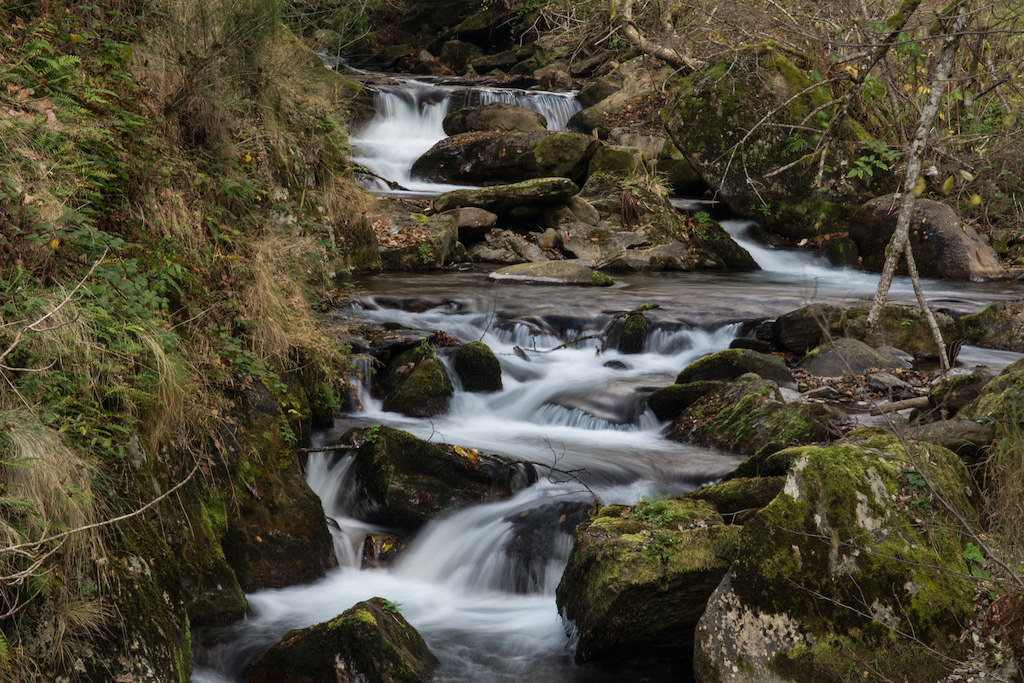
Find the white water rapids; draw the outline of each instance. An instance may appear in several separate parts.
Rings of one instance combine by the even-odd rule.
[[[349,425],[387,424],[427,438],[569,469],[584,468],[586,481],[605,503],[633,503],[646,494],[677,494],[721,477],[739,463],[739,458],[663,439],[660,425],[643,403],[650,389],[670,384],[681,369],[701,355],[725,348],[744,328],[741,322],[776,315],[814,301],[849,304],[873,292],[878,276],[834,268],[808,254],[766,249],[748,235],[749,222],[726,221],[724,225],[764,269],[744,274],[692,273],[623,276],[608,290],[501,284],[478,274],[389,274],[362,279],[363,294],[354,314],[356,323],[392,323],[418,330],[443,330],[462,342],[482,340],[494,350],[502,364],[504,389],[491,394],[470,394],[457,389],[448,413],[428,420],[387,413],[364,387],[361,412],[340,418],[333,432],[319,435],[319,443],[330,443]],[[363,536],[376,530],[350,516],[347,506],[354,484],[346,457],[318,453],[310,457],[306,476],[334,521],[339,568],[312,584],[248,595],[252,615],[237,625],[195,632],[195,683],[235,682],[245,663],[288,631],[333,618],[359,601],[378,595],[396,602],[441,661],[437,681],[683,681],[688,672],[661,668],[581,668],[572,662],[571,644],[555,606],[554,591],[571,548],[571,534],[557,528],[535,545],[539,555],[525,560],[509,550],[523,514],[589,504],[590,496],[578,483],[545,475],[507,500],[451,511],[422,529],[391,568],[359,569]],[[440,127],[454,90],[417,82],[378,93],[376,117],[353,140],[360,163],[379,175],[414,190],[436,193],[443,188],[407,177],[412,161],[445,135]],[[598,353],[599,339],[563,347],[568,340],[601,332],[616,315],[645,303],[658,304],[648,314],[653,326],[643,353],[625,356],[611,348]],[[975,310],[992,300],[1020,296],[1019,285],[928,282],[929,297],[944,305]],[[578,104],[560,95],[516,92],[480,96],[528,101],[560,128]],[[998,366],[1013,358],[967,349],[961,357]],[[911,300],[906,280],[897,280],[892,300]]]

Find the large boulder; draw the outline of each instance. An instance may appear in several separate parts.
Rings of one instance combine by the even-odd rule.
[[[663,114],[667,131],[675,144],[699,174],[736,213],[760,221],[768,230],[797,239],[843,231],[848,219],[864,201],[896,186],[894,181],[874,163],[864,167],[862,159],[872,158],[884,164],[863,128],[848,116],[828,145],[824,176],[818,183],[819,157],[813,153],[838,104],[830,104],[834,96],[825,82],[816,87],[810,64],[768,42],[743,49],[680,80]]]
[[[591,139],[584,135],[568,132],[526,132],[476,131],[444,138],[413,163],[412,174],[432,182],[494,185],[544,177],[565,177],[581,183],[585,176]]]
[[[429,443],[403,431],[384,426],[367,428],[353,428],[340,438],[338,443],[357,445],[354,464],[358,484],[354,507],[362,519],[408,532],[414,531],[447,508],[501,498],[511,494],[513,481],[521,468],[502,458],[459,446]]]
[[[565,618],[573,622],[578,636],[576,659],[580,661],[612,661],[642,658],[681,658],[692,651],[693,631],[707,600],[735,556],[739,527],[726,526],[712,505],[704,501],[685,499],[649,499],[631,507],[607,506],[577,528],[576,541],[556,593],[557,606]]]
[[[1009,426],[1020,424],[1020,398],[1024,393],[1024,358],[1008,365],[998,375],[985,385],[977,398],[958,411],[958,417]]]
[[[951,207],[941,202],[925,199],[916,199],[910,229],[910,240],[919,274],[924,277],[979,281],[1008,278],[1008,274],[1003,268],[995,251],[977,234],[972,226],[963,222]],[[855,214],[850,224],[849,235],[857,245],[861,256],[863,269],[881,273],[886,257],[888,244],[895,230],[898,212],[899,195],[892,194],[869,200]],[[905,262],[901,259],[899,272],[906,273]]]
[[[961,461],[951,451],[928,444],[916,444],[908,453],[895,437],[876,436],[867,441],[798,448],[782,493],[743,525],[737,559],[711,598],[697,629],[694,668],[697,681],[818,681],[884,677],[894,680],[934,681],[943,678],[970,647],[959,638],[965,625],[972,622],[975,585],[964,551],[964,526],[978,524],[979,495]]]
[[[456,353],[454,359],[454,369],[459,378],[464,390],[471,392],[487,392],[500,391],[502,387],[501,366],[493,351],[485,344],[479,341],[475,341],[464,345]]]
[[[977,313],[965,316],[962,320],[965,330],[965,334],[972,344],[981,346],[1018,352],[1024,352],[1024,300],[1014,300],[993,303]]]
[[[765,379],[771,380],[782,386],[796,389],[796,382],[791,372],[782,361],[773,356],[748,349],[727,349],[706,355],[692,362],[677,375],[675,384],[684,384],[709,380],[731,380],[748,373],[754,373]]]
[[[430,345],[422,345],[398,355],[390,361],[380,374],[378,384],[379,393],[383,396],[383,409],[396,412],[415,417],[428,417],[445,413],[454,390],[452,383],[443,365]]]
[[[525,206],[535,206],[542,207],[563,202],[579,192],[579,188],[569,179],[557,177],[536,178],[516,183],[475,189],[456,190],[442,195],[433,201],[435,209],[442,212],[461,207],[475,207],[496,213],[506,213],[515,208]]]
[[[747,515],[766,506],[782,491],[784,484],[784,477],[776,476],[764,476],[762,477],[739,477],[707,486],[685,494],[686,498],[704,500],[711,503],[727,522],[742,522]]]
[[[783,350],[798,354],[803,354],[827,340],[831,326],[839,319],[841,308],[828,304],[814,303],[779,316],[771,325],[772,336],[776,345]]]
[[[449,113],[445,118],[443,124],[445,134],[454,135],[475,131],[533,132],[547,131],[547,120],[543,115],[527,108],[507,103],[492,103],[476,107],[465,108]]]
[[[397,605],[378,597],[357,604],[331,620],[302,629],[289,631],[279,642],[248,663],[243,671],[242,680],[246,683],[326,683],[368,681],[379,681],[393,683],[424,683],[431,680],[438,661],[419,634],[402,616]]]
[[[494,279],[529,284],[550,284],[588,286],[609,286],[613,284],[611,279],[599,271],[574,261],[548,261],[535,263],[527,263],[503,267],[489,274],[489,278]]]
[[[911,364],[898,356],[881,350],[877,350],[859,340],[843,337],[826,343],[813,349],[799,361],[798,366],[811,374],[823,377],[863,374],[870,369],[907,369]]]
[[[723,387],[725,383],[718,381],[698,381],[684,384],[674,384],[660,388],[651,393],[647,400],[647,405],[659,420],[673,420],[678,417],[689,407],[706,394],[712,391]]]
[[[851,337],[862,341],[875,348],[886,346],[901,350],[917,358],[935,358],[938,354],[932,333],[919,307],[899,304],[890,304],[883,307],[874,326],[870,327],[867,322],[869,306],[855,306],[845,309],[837,322],[832,325],[831,332],[833,337]],[[961,326],[949,315],[932,311],[944,339],[948,342],[962,337]]]
[[[719,389],[706,394],[689,406],[671,426],[667,438],[738,453],[754,454],[770,443],[801,444],[827,441],[835,439],[849,420],[823,404],[802,402],[790,403],[784,400],[779,388],[775,382],[750,374],[743,376]]]

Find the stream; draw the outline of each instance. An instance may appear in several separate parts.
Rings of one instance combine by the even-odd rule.
[[[582,478],[603,504],[631,504],[648,495],[681,493],[719,479],[741,462],[739,457],[663,439],[664,427],[643,404],[649,390],[672,383],[676,374],[693,359],[727,347],[732,339],[748,333],[744,323],[783,313],[812,302],[851,305],[873,295],[878,275],[837,269],[807,253],[773,250],[757,244],[748,221],[726,220],[722,224],[752,255],[763,270],[750,273],[668,273],[616,276],[616,285],[607,289],[517,285],[489,280],[484,273],[389,273],[355,279],[360,295],[349,314],[359,321],[396,323],[412,329],[443,330],[461,342],[481,340],[493,349],[502,364],[504,389],[490,394],[470,394],[457,387],[449,413],[429,420],[385,412],[365,387],[358,387],[362,411],[338,417],[333,429],[315,435],[315,445],[332,443],[347,427],[387,424],[429,439],[585,472]],[[571,534],[555,529],[540,547],[544,556],[533,558],[528,575],[507,550],[514,534],[513,521],[524,513],[564,503],[589,503],[591,494],[578,482],[544,475],[506,500],[452,511],[426,525],[391,568],[359,569],[362,539],[375,530],[348,513],[353,487],[349,458],[332,453],[311,454],[306,477],[333,521],[339,567],[315,583],[248,595],[252,615],[240,623],[194,633],[195,683],[236,682],[245,663],[288,631],[331,619],[359,601],[378,596],[394,601],[440,659],[437,681],[679,681],[690,675],[686,664],[603,667],[578,666],[573,662],[571,641],[556,610],[554,593],[572,545]],[[439,124],[460,89],[412,79],[377,92],[377,116],[353,138],[358,163],[414,193],[432,195],[447,189],[407,177],[413,160],[445,135]],[[935,309],[970,313],[995,300],[1022,297],[1020,284],[925,281],[925,289]],[[605,330],[615,315],[643,304],[658,304],[646,313],[653,326],[642,354],[624,355],[593,340],[562,349],[567,340]],[[489,91],[480,97],[504,98],[545,113],[554,127],[563,127],[576,102],[560,94]],[[1021,355],[964,347],[959,366],[987,365],[996,371]],[[897,279],[889,300],[914,303],[908,280]]]

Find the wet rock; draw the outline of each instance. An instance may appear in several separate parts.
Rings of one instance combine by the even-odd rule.
[[[733,339],[730,343],[729,349],[749,349],[764,354],[772,354],[775,350],[774,345],[770,342],[762,339],[742,337]]]
[[[815,88],[812,69],[795,54],[761,42],[704,67],[678,81],[663,114],[669,136],[700,176],[715,188],[718,196],[740,215],[757,220],[770,231],[798,240],[843,231],[850,216],[867,200],[891,189],[896,183],[889,174],[876,169],[872,174],[849,174],[861,157],[872,153],[871,140],[853,116],[846,118],[827,154],[825,176],[817,184],[818,163],[800,163],[830,120],[821,108],[834,98],[826,82]],[[729,152],[743,139],[741,164],[733,163],[735,155]],[[761,125],[767,115],[776,125]]]
[[[241,426],[245,441],[238,441],[234,434],[222,433],[221,440],[231,452],[233,499],[223,512],[225,526],[221,540],[225,558],[237,577],[239,585],[247,592],[309,582],[321,577],[330,568],[336,565],[332,540],[319,499],[303,478],[295,448],[285,437],[294,432],[267,388],[258,383],[250,386],[238,402],[246,407],[247,419]]]
[[[704,501],[681,499],[643,501],[632,508],[617,506],[606,507],[577,528],[576,541],[555,596],[560,612],[575,624],[578,636],[576,655],[578,661],[619,661],[653,657],[680,659],[691,652],[693,630],[707,600],[734,558],[739,527],[725,526],[712,505]]]
[[[906,453],[896,438],[877,436],[864,441],[801,447],[789,470],[784,491],[743,525],[736,562],[710,599],[695,633],[694,671],[698,681],[745,680],[769,681],[840,680],[850,673],[851,662],[860,677],[860,662],[869,662],[888,677],[912,680],[941,680],[969,648],[959,639],[964,625],[973,619],[974,584],[964,558],[960,524],[978,525],[980,497],[961,461],[951,452],[935,445],[921,444],[928,454]],[[940,502],[920,482],[923,475],[939,483],[945,501]],[[946,510],[950,505],[958,518]]]
[[[754,373],[765,379],[771,380],[781,386],[796,388],[796,383],[791,373],[784,363],[776,357],[747,349],[728,349],[707,355],[694,361],[679,373],[676,378],[676,385],[707,380],[731,380],[747,373]]]
[[[430,681],[438,662],[419,634],[402,616],[397,605],[379,597],[358,603],[334,619],[303,629],[289,631],[280,641],[246,665],[241,678],[246,683],[323,683],[373,681],[418,683]]]
[[[608,286],[612,284],[611,279],[599,272],[579,263],[571,261],[550,261],[542,263],[527,263],[504,267],[490,273],[489,278],[497,280],[504,280],[529,284],[553,284],[587,286]]]
[[[971,225],[963,223],[951,207],[941,202],[920,198],[915,201],[910,230],[910,240],[919,274],[924,277],[979,281],[1008,278],[996,253],[975,231]],[[849,234],[859,248],[864,269],[880,273],[885,261],[886,247],[895,229],[898,211],[898,195],[887,195],[867,201],[854,216],[850,225]],[[901,263],[901,272],[905,274],[905,264]]]
[[[936,358],[938,354],[931,331],[919,308],[907,305],[890,304],[883,307],[874,327],[869,328],[867,322],[868,306],[855,306],[845,309],[837,322],[832,325],[831,332],[833,337],[850,337],[864,342],[874,348],[890,346],[903,351],[917,358]],[[959,324],[951,317],[942,313],[932,311],[944,339],[948,341],[962,338]]]
[[[776,383],[751,374],[742,376],[718,390],[707,393],[688,407],[672,425],[667,435],[669,439],[717,448],[731,452],[753,454],[769,443],[800,444],[828,441],[837,437],[849,420],[820,403],[790,403],[785,401]]]
[[[513,535],[503,550],[514,566],[512,579],[513,589],[518,593],[535,594],[544,592],[550,581],[551,561],[565,556],[559,554],[572,540],[576,527],[592,512],[594,505],[589,502],[564,501],[536,507],[505,519],[511,524]]]
[[[563,66],[555,65],[550,65],[534,71],[533,76],[537,79],[539,87],[543,90],[555,92],[563,92],[572,89],[573,84],[571,76]]]
[[[582,413],[588,416],[612,425],[637,424],[645,409],[645,395],[648,388],[638,379],[623,379],[607,382],[598,393],[590,389],[570,389],[560,392],[548,400],[549,405],[557,406]]]
[[[725,383],[717,381],[699,381],[682,384],[675,384],[657,389],[647,398],[647,405],[659,420],[673,420],[681,415],[683,411],[709,392],[722,388]]]
[[[344,443],[358,443],[354,465],[358,483],[356,510],[366,521],[406,532],[413,532],[445,509],[508,496],[521,469],[510,461],[463,447],[426,442],[406,432],[388,427],[380,426],[367,429],[355,428],[343,435],[340,441]]]
[[[854,374],[861,374],[870,369],[901,368],[909,368],[910,364],[898,357],[879,352],[859,340],[843,337],[816,347],[799,361],[798,366],[808,372],[821,377],[831,377]]]
[[[623,324],[621,335],[618,342],[618,349],[621,353],[628,354],[637,354],[643,351],[648,332],[649,322],[643,314],[639,313],[633,313],[626,318]]]
[[[842,309],[828,304],[811,304],[780,316],[771,324],[772,335],[779,348],[797,354],[803,354],[827,340],[830,328],[839,319]]]
[[[547,131],[547,120],[542,114],[520,106],[504,103],[491,103],[482,106],[460,109],[447,115],[443,123],[445,134],[454,135],[475,131],[534,132]]]
[[[434,202],[435,210],[442,211],[462,207],[476,207],[497,213],[503,213],[522,205],[535,205],[542,206],[561,202],[576,194],[579,190],[573,182],[565,178],[537,178],[508,185],[502,185],[470,190],[458,190],[441,195]]]
[[[581,182],[585,174],[591,139],[583,135],[567,132],[522,132],[480,131],[455,135],[439,142],[415,162],[412,168],[412,175],[434,182],[483,184],[488,185],[519,182],[533,178],[562,177]]]
[[[487,392],[500,391],[502,387],[501,366],[493,351],[483,342],[476,341],[464,345],[456,353],[454,359],[454,367],[464,390],[471,392]]]
[[[416,417],[427,417],[447,412],[450,397],[455,393],[453,386],[442,364],[431,346],[420,346],[405,352],[390,361],[379,375],[378,389],[383,399],[383,409]]]
[[[458,40],[449,40],[442,45],[439,56],[440,61],[456,73],[464,73],[469,62],[482,54],[482,50],[477,46],[471,43]]]
[[[737,478],[703,487],[688,493],[683,497],[700,500],[704,500],[712,504],[728,523],[741,523],[756,511],[766,506],[782,491],[785,481],[783,476],[763,476],[765,477]]]
[[[1024,300],[995,302],[979,312],[965,316],[962,320],[969,342],[985,347],[1020,352],[1024,352]]]

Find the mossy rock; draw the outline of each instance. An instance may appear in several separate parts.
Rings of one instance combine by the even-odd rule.
[[[790,447],[782,441],[776,440],[767,443],[751,456],[745,460],[723,479],[728,480],[735,478],[777,477],[784,477],[793,461],[800,454],[800,447]]]
[[[642,313],[634,313],[627,316],[623,324],[621,334],[619,338],[618,347],[619,352],[626,354],[637,354],[642,352],[648,335],[649,321]]]
[[[803,444],[833,440],[849,420],[820,403],[789,403],[783,402],[778,385],[774,382],[751,374],[742,376],[719,390],[706,394],[685,410],[669,429],[668,438],[738,453],[753,454],[767,444],[776,441],[791,444]]]
[[[979,397],[987,384],[992,378],[988,375],[981,373],[968,373],[970,374],[955,375],[937,379],[928,389],[928,397],[930,408],[942,410],[947,418],[955,416],[961,409]]]
[[[758,220],[769,230],[796,239],[843,231],[848,220],[864,201],[895,188],[896,182],[889,173],[848,174],[860,158],[872,153],[872,141],[855,119],[847,116],[829,147],[824,178],[817,184],[818,157],[813,154],[818,138],[835,113],[834,96],[827,83],[818,81],[810,60],[771,42],[748,47],[678,80],[663,115],[666,129],[677,147],[707,183],[717,189],[718,196],[740,215]],[[762,125],[765,119],[781,125]]]
[[[792,374],[783,362],[773,356],[748,349],[727,349],[706,355],[692,362],[677,375],[676,384],[684,384],[697,381],[716,380],[731,380],[747,373],[754,373],[765,379],[771,380],[781,386],[796,388],[796,383]]]
[[[242,675],[244,683],[324,683],[328,681],[343,680],[385,681],[393,683],[424,683],[431,680],[438,661],[419,634],[400,613],[397,605],[381,598],[376,597],[355,605],[330,621],[317,624],[304,629],[290,631],[277,643],[247,664]]]
[[[644,161],[639,150],[635,148],[602,144],[596,145],[591,157],[588,168],[588,175],[599,173],[609,173],[614,175],[627,176],[644,167]]]
[[[512,184],[475,189],[456,190],[442,195],[434,200],[435,209],[442,212],[461,207],[477,207],[496,213],[506,213],[514,208],[525,206],[535,206],[542,207],[563,202],[579,192],[579,188],[568,178],[536,178]]]
[[[421,346],[402,353],[387,364],[379,378],[379,386],[383,399],[383,410],[398,412],[409,416],[426,417],[442,414],[447,411],[450,399],[454,392],[454,388],[441,361],[430,346]]]
[[[783,489],[784,477],[780,476],[764,477],[735,478],[698,489],[685,495],[685,497],[697,500],[704,500],[712,504],[722,517],[731,522],[740,522],[758,510],[768,505]]]
[[[876,670],[893,679],[941,680],[970,648],[959,639],[964,625],[972,621],[975,585],[964,557],[964,523],[977,529],[981,499],[963,464],[951,451],[929,444],[916,444],[909,454],[895,437],[877,436],[867,440],[801,448],[788,473],[784,491],[742,527],[738,558],[709,602],[696,634],[695,672],[698,680],[732,680],[737,670],[744,671],[743,680],[807,681],[842,680],[851,673],[874,680]],[[926,476],[945,499],[940,502],[923,482]]]
[[[657,389],[647,398],[647,405],[659,420],[672,420],[680,416],[682,412],[706,394],[723,387],[725,383],[718,381],[701,381],[684,384],[675,384]]]
[[[1024,358],[1005,367],[999,375],[986,384],[977,398],[959,411],[958,415],[962,418],[1007,425],[1020,424],[1022,411],[1021,406],[1021,398],[1024,394]]]
[[[1024,353],[1024,300],[1016,300],[993,303],[977,313],[965,316],[962,320],[967,338],[973,344],[986,347]]]
[[[878,320],[872,328],[867,325],[868,306],[855,306],[845,309],[837,322],[832,325],[831,332],[833,337],[851,337],[864,342],[873,347],[890,346],[919,358],[936,358],[938,353],[931,331],[920,309],[914,306],[898,304],[889,304],[882,307]],[[944,339],[948,341],[962,337],[961,325],[949,315],[932,311]]]
[[[456,353],[454,359],[454,367],[464,390],[472,392],[487,392],[500,391],[502,387],[501,366],[497,358],[489,347],[481,341],[475,341],[462,346]]]
[[[725,526],[712,505],[704,501],[681,499],[643,501],[632,508],[611,505],[577,527],[576,541],[556,593],[557,608],[574,623],[579,636],[575,655],[578,661],[618,661],[642,658],[683,658],[691,653],[692,632],[708,598],[735,556],[738,527]]]
[[[355,505],[360,517],[370,522],[410,532],[415,530],[446,509],[499,498],[510,495],[513,480],[521,470],[513,463],[500,457],[481,453],[474,449],[430,443],[403,431],[384,426],[366,429],[354,428],[341,437],[340,442],[358,444],[354,465],[359,484]]]

